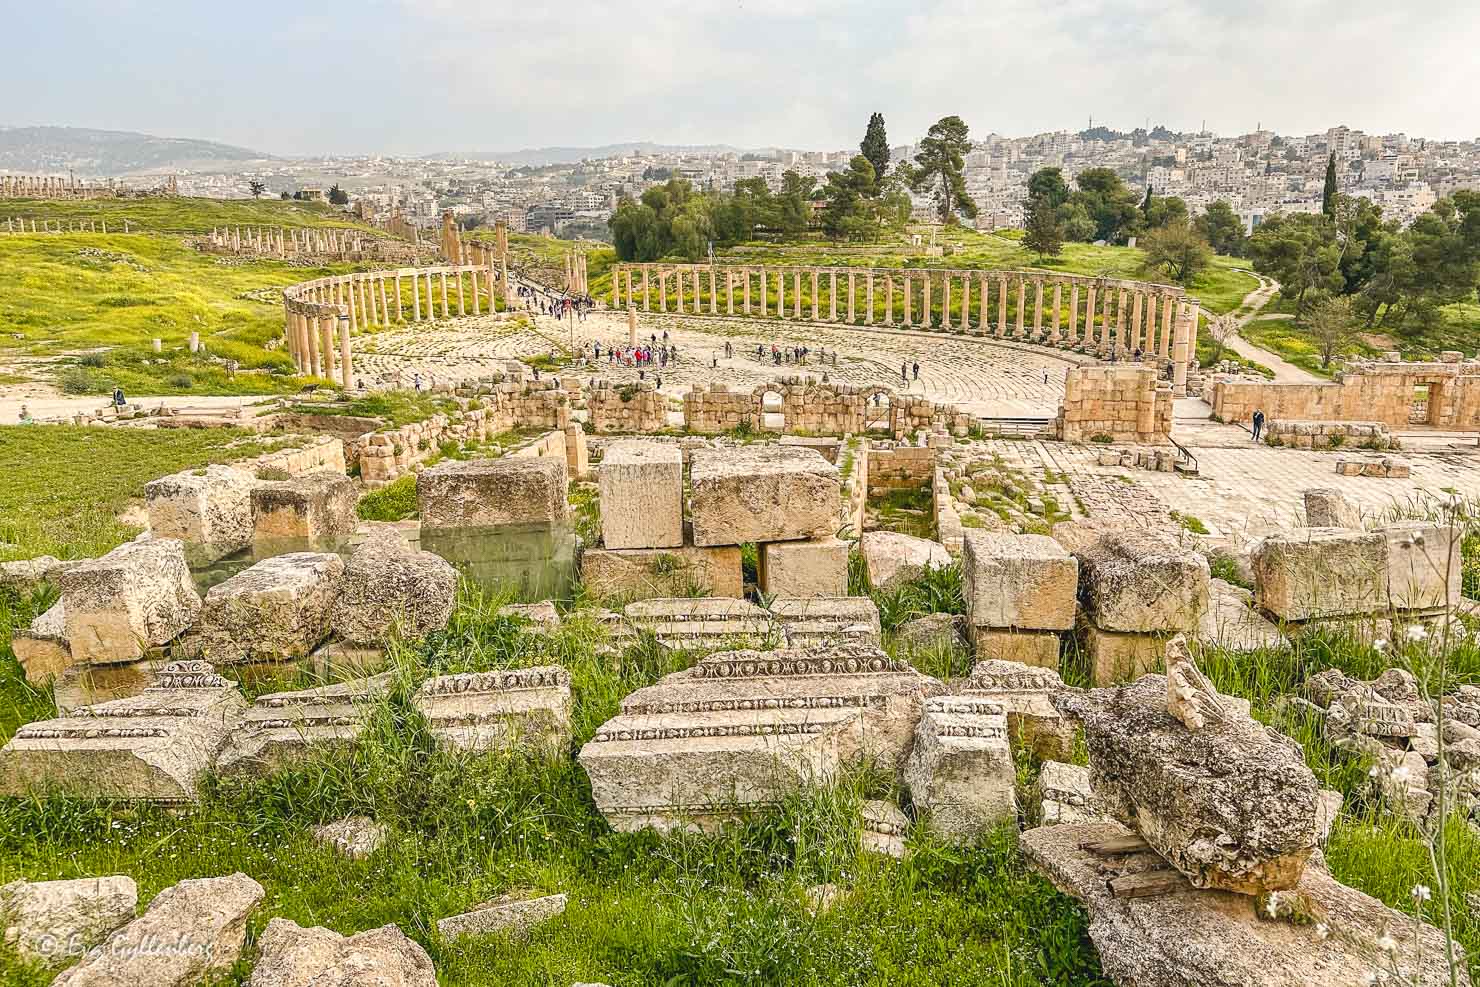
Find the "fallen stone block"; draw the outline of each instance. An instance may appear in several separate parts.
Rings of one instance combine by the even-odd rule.
[[[1036,630],[1067,630],[1074,626],[1079,570],[1077,561],[1055,540],[1045,535],[1018,535],[969,530],[964,535],[962,555],[963,594],[970,623],[975,627]]]
[[[216,765],[221,777],[259,777],[302,763],[321,751],[348,748],[357,740],[375,703],[379,701],[391,684],[391,672],[374,677],[305,690],[258,696],[234,730]]]
[[[1264,618],[1253,605],[1253,593],[1220,579],[1212,579],[1210,583],[1209,606],[1201,618],[1196,638],[1201,644],[1226,650],[1245,652],[1263,649],[1282,649],[1288,647],[1288,643],[1275,625]]]
[[[1285,531],[1265,537],[1255,549],[1253,560],[1256,578],[1255,601],[1259,608],[1278,620],[1295,621],[1369,614],[1385,608],[1387,601],[1388,547],[1384,534],[1325,528],[1305,528]]]
[[[61,601],[64,609],[66,642],[73,662],[99,664],[127,662],[142,658],[149,649],[170,642],[193,623],[201,610],[201,600],[192,583],[182,543],[172,539],[149,539],[123,544],[99,558],[65,569],[60,578]]]
[[[269,922],[258,940],[259,957],[247,987],[402,987],[437,987],[434,965],[423,947],[406,936],[394,923],[346,937],[322,927],[304,928],[289,920],[277,916]]]
[[[65,606],[59,601],[34,619],[28,628],[11,631],[11,648],[22,668],[29,683],[40,686],[48,685],[73,665],[74,661],[66,640]]]
[[[588,591],[600,598],[624,601],[691,595],[740,598],[744,593],[740,547],[736,546],[702,547],[685,546],[680,548],[611,550],[587,548],[581,554],[581,580]]]
[[[875,589],[888,590],[899,584],[916,578],[930,568],[948,568],[954,561],[944,545],[934,541],[897,532],[880,530],[864,532],[860,537],[860,547],[870,585]]]
[[[0,927],[4,932],[3,940],[23,958],[54,966],[72,962],[105,940],[110,933],[135,917],[138,895],[135,880],[126,876],[35,882],[19,880],[0,886]]]
[[[192,987],[220,976],[237,962],[244,947],[249,915],[264,896],[264,888],[248,876],[238,873],[226,877],[184,880],[156,894],[145,913],[112,934],[104,944],[58,976],[53,987]]]
[[[571,697],[569,672],[558,665],[438,676],[423,682],[412,702],[426,719],[432,734],[445,745],[476,751],[528,747],[551,755],[564,752],[571,739]]]
[[[261,556],[289,551],[332,551],[352,536],[357,524],[358,489],[355,481],[346,476],[329,473],[314,473],[283,482],[261,483],[251,490],[254,552]]]
[[[880,800],[867,800],[861,806],[861,820],[860,845],[863,850],[882,854],[902,860],[907,854],[906,839],[909,827],[908,817],[893,803]]]
[[[401,536],[379,537],[369,540],[353,554],[343,568],[343,578],[330,608],[329,623],[335,635],[342,640],[361,645],[379,645],[392,636],[415,641],[446,627],[454,608],[458,575],[449,563],[429,551],[413,551]]]
[[[910,653],[953,650],[967,647],[964,616],[944,613],[933,613],[904,622],[894,629],[894,638],[896,646]]]
[[[1245,711],[1212,691],[1189,661],[1180,638],[1167,647],[1168,676],[1147,675],[1127,687],[1059,694],[1058,706],[1084,723],[1093,790],[1110,815],[1135,827],[1148,844],[1195,887],[1227,890],[1251,895],[1295,887],[1317,842],[1318,786],[1296,743],[1251,719]]]
[[[1314,488],[1303,491],[1303,497],[1307,526],[1314,527],[1364,530],[1361,508],[1341,491],[1328,488]]]
[[[144,485],[150,532],[154,537],[178,539],[184,544],[187,558],[193,564],[209,563],[251,547],[254,534],[252,491],[263,483],[251,474],[231,467],[212,465],[201,469],[184,471],[154,480]]]
[[[950,694],[984,698],[1002,706],[1006,715],[1009,736],[1012,741],[1035,751],[1044,759],[1066,760],[1071,756],[1077,732],[1076,724],[1061,713],[1052,699],[1067,688],[1056,670],[1001,660],[983,660],[974,665],[970,677],[946,683]]]
[[[65,563],[51,556],[44,555],[28,559],[4,562],[0,562],[0,592],[9,592],[19,596],[26,596],[33,592],[44,584],[57,582],[63,570],[78,563]]]
[[[1360,461],[1342,460],[1338,460],[1335,465],[1335,471],[1338,475],[1347,476],[1359,476],[1363,475],[1364,469],[1364,464]]]
[[[1088,935],[1096,948],[1104,974],[1117,984],[1168,987],[1291,987],[1308,984],[1367,984],[1375,971],[1391,971],[1391,982],[1439,987],[1450,983],[1444,933],[1334,880],[1322,867],[1305,867],[1295,888],[1259,898],[1259,908],[1247,897],[1224,891],[1191,889],[1149,850],[1110,854],[1096,848],[1135,845],[1135,834],[1115,822],[1044,827],[1023,833],[1019,843],[1030,862],[1061,891],[1081,901],[1089,913]],[[1461,983],[1467,983],[1463,951],[1455,945]],[[1392,941],[1390,951],[1378,944]]]
[[[1015,769],[1009,743],[1005,708],[1000,704],[978,697],[947,695],[927,699],[904,770],[904,778],[915,807],[926,810],[929,829],[954,842],[972,842],[999,824],[1016,821]]]
[[[842,644],[878,645],[881,637],[881,621],[877,607],[869,597],[833,596],[835,597],[779,598],[771,600],[770,611],[780,625],[788,646],[792,648],[811,648]]]
[[[22,725],[0,752],[0,792],[12,795],[55,792],[94,798],[111,797],[180,803],[196,799],[199,781],[247,707],[237,687],[216,675],[207,663],[186,661],[168,664],[139,695],[74,709],[66,716]]]
[[[623,610],[626,620],[636,631],[650,633],[664,646],[675,649],[699,649],[762,643],[776,636],[769,613],[744,599],[707,598],[658,598],[633,602]]]
[[[350,816],[323,825],[311,827],[311,833],[315,841],[331,847],[348,859],[359,860],[367,858],[383,845],[387,834],[384,826],[366,816]]]
[[[1039,776],[1034,788],[1034,798],[1038,805],[1039,825],[1047,826],[1101,821],[1105,818],[1092,791],[1089,768],[1050,760],[1042,763]]]
[[[625,698],[620,715],[604,724],[577,757],[590,778],[596,803],[613,829],[715,827],[752,809],[772,805],[802,785],[834,779],[845,766],[867,760],[898,767],[909,746],[924,698],[941,685],[874,647],[844,646],[811,650],[740,651],[715,654]]]
[[[1162,667],[1166,645],[1173,635],[1166,633],[1129,633],[1106,631],[1084,620],[1079,630],[1080,643],[1089,663],[1091,683],[1097,686],[1107,686],[1132,680]]]
[[[1080,582],[1087,615],[1099,630],[1117,632],[1154,633],[1194,632],[1208,604],[1209,566],[1203,555],[1155,532],[1110,532],[1074,552],[1080,564]]]
[[[848,569],[849,543],[833,537],[800,541],[763,543],[759,548],[758,574],[760,590],[769,597],[842,597],[848,593]]]
[[[330,634],[330,613],[343,584],[344,562],[336,554],[303,552],[266,558],[208,590],[198,623],[185,641],[186,652],[221,665],[305,658]]]
[[[1455,606],[1462,597],[1461,577],[1462,573],[1461,531],[1458,527],[1425,521],[1408,521],[1388,524],[1378,529],[1387,541],[1387,587],[1391,607],[1404,610],[1447,609]]]
[[[547,525],[563,523],[567,520],[567,468],[562,458],[549,456],[443,462],[417,474],[417,498],[423,529],[454,528],[495,528],[526,525]]]
[[[439,919],[437,925],[439,936],[448,941],[470,936],[499,933],[518,938],[526,936],[533,927],[563,914],[567,904],[567,896],[563,893],[532,898],[502,897],[483,903],[466,913]]]
[[[974,656],[981,660],[1000,660],[1053,669],[1057,669],[1059,665],[1061,641],[1059,635],[1052,631],[1002,630],[972,626],[971,635]]]
[[[834,534],[840,514],[840,476],[837,468],[812,451],[797,448],[748,446],[721,450],[695,449],[690,465],[690,506],[694,545],[732,545],[824,537]]]
[[[607,448],[598,472],[602,546],[608,549],[674,548],[683,546],[682,466],[684,457],[679,445],[663,442],[630,440],[615,442]]]
[[[546,635],[559,629],[562,623],[560,615],[553,601],[547,601],[531,604],[509,604],[499,607],[498,615],[514,618],[529,629],[530,634]]]

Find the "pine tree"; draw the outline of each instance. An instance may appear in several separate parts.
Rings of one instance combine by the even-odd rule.
[[[1023,245],[1038,255],[1041,264],[1047,257],[1056,257],[1061,253],[1064,235],[1063,226],[1058,209],[1044,195],[1028,199]]]
[[[1329,157],[1325,177],[1322,202],[1322,210],[1325,215],[1335,218],[1335,198],[1337,193],[1336,160],[1334,150]]]
[[[1145,197],[1142,203],[1141,209],[1143,216],[1149,216],[1152,203],[1153,193],[1153,187],[1148,183]]]
[[[876,189],[888,170],[890,159],[890,155],[884,120],[881,113],[875,112],[870,117],[865,136],[860,144],[860,151],[873,167],[875,173]]]

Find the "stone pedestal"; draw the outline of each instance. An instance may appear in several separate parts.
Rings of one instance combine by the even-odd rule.
[[[602,543],[606,549],[680,548],[683,544],[682,504],[682,451],[677,444],[646,441],[620,441],[608,447],[598,472]]]

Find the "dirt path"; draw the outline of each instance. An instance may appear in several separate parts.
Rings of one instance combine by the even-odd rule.
[[[1275,353],[1257,346],[1236,333],[1227,340],[1226,347],[1240,357],[1266,366],[1274,372],[1275,383],[1320,383],[1323,379],[1288,362]],[[1259,287],[1247,294],[1233,314],[1241,328],[1253,321],[1266,318],[1279,318],[1284,316],[1266,316],[1260,313],[1279,289],[1279,284],[1272,279],[1262,275],[1254,274],[1259,280]]]

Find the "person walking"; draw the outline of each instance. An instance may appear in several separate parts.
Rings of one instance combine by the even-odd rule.
[[[1259,442],[1261,435],[1265,421],[1265,415],[1261,409],[1256,409],[1252,416],[1252,441]]]
[[[913,379],[916,381],[919,381],[920,367],[917,361],[913,363]]]
[[[909,379],[908,374],[908,364],[902,364],[901,371],[901,379],[904,384],[908,384]]]

